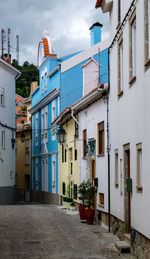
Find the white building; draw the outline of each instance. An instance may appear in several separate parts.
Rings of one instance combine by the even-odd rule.
[[[1,59],[0,60],[0,204],[8,204],[13,202],[14,198],[15,173],[15,133],[16,123],[15,102],[15,80],[20,76],[20,72],[16,69]]]
[[[78,113],[79,131],[79,156],[80,178],[80,183],[89,180],[95,186],[97,186],[97,192],[95,208],[97,210],[99,219],[106,225],[108,217],[108,182],[107,143],[107,105],[106,98],[108,89],[107,85],[101,88],[97,87],[90,92],[82,98],[76,103],[72,106],[72,110],[73,114]]]
[[[102,11],[110,13],[110,36],[111,40],[110,53],[110,133],[111,155],[111,213],[114,217],[114,230],[119,231],[120,227],[129,233],[134,228],[136,235],[135,240],[136,244],[142,246],[138,241],[143,237],[142,241],[146,240],[143,236],[150,238],[150,223],[149,225],[150,209],[149,203],[150,195],[149,151],[150,149],[150,107],[149,103],[150,95],[150,89],[149,85],[150,79],[150,0],[141,0],[135,1],[129,0],[125,1],[121,0],[108,1],[104,0],[97,0],[96,7],[101,7]],[[147,257],[143,254],[139,258],[149,258],[149,251],[147,248]]]

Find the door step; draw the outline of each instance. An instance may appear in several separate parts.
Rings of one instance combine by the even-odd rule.
[[[124,233],[124,239],[130,246],[131,244],[131,234],[126,233],[125,235]]]
[[[124,241],[115,241],[115,245],[116,247],[120,252],[121,253],[130,253],[130,250],[131,246],[128,242]]]

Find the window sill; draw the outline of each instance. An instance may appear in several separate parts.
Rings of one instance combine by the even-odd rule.
[[[136,76],[133,76],[129,82],[130,87],[131,86],[135,83],[136,79]]]
[[[142,193],[143,189],[143,187],[141,186],[136,186],[136,188],[137,192]]]
[[[105,156],[104,152],[103,154],[98,154],[97,157],[104,157]]]
[[[121,90],[118,94],[118,98],[120,98],[123,94],[123,90]]]
[[[87,160],[87,156],[81,158],[84,160]]]
[[[103,204],[99,204],[99,207],[104,208],[104,205]]]
[[[144,65],[146,68],[150,66],[150,58],[148,58],[145,63]]]

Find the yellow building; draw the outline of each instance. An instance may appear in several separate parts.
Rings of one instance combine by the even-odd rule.
[[[62,130],[62,127],[65,131],[65,139],[64,143],[60,144],[59,142],[59,190],[60,204],[62,204],[63,197],[69,197],[73,199],[76,204],[79,200],[78,199],[78,193],[77,191],[79,183],[79,161],[78,144],[79,146],[78,139],[78,123],[76,119],[71,117],[71,110],[70,108],[66,108],[58,117],[54,122],[52,125],[52,129],[58,125]]]
[[[31,163],[31,144],[30,129],[29,125],[24,125],[23,128],[18,128],[16,132],[16,186],[17,188],[25,190],[30,189],[30,181]]]

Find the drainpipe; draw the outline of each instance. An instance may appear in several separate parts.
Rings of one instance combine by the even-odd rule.
[[[71,110],[71,115],[75,122],[79,125],[79,124],[78,120],[74,117],[73,112],[73,110]]]
[[[106,100],[107,102],[107,150],[108,166],[108,232],[110,232],[110,224],[111,226],[110,222],[111,220],[110,209],[110,154],[109,139],[109,95],[108,97],[109,92],[108,92]],[[109,61],[110,55],[110,50],[108,47],[108,91],[110,88],[110,59]]]

